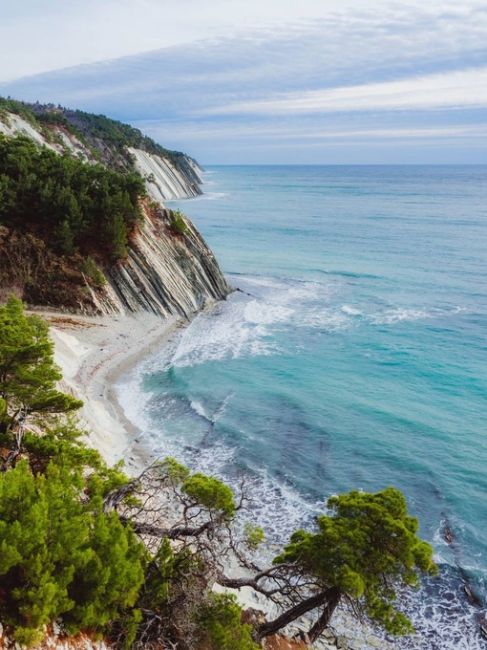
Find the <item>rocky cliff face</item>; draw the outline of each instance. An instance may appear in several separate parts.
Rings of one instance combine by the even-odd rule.
[[[147,192],[156,201],[193,197],[201,194],[201,170],[193,160],[188,157],[183,159],[185,167],[178,169],[174,163],[155,154],[149,153],[140,149],[128,148],[133,157],[136,170],[146,179]]]
[[[62,127],[56,127],[41,129],[35,124],[30,122],[22,116],[10,112],[0,113],[0,133],[9,136],[23,135],[30,138],[38,144],[46,147],[60,154],[68,153],[77,157],[87,162],[96,162],[90,149],[75,136]]]
[[[107,159],[128,160],[145,180],[148,197],[142,204],[144,219],[131,238],[127,258],[110,267],[103,267],[106,283],[94,283],[80,271],[77,275],[70,268],[70,278],[66,285],[61,277],[65,266],[61,258],[37,265],[37,285],[45,274],[54,279],[52,287],[45,287],[44,291],[23,294],[24,299],[32,303],[32,295],[41,296],[42,305],[58,307],[71,311],[108,314],[148,311],[164,316],[175,314],[187,317],[207,304],[225,298],[231,290],[224,277],[213,254],[193,224],[184,217],[184,228],[175,229],[172,225],[172,213],[163,206],[164,200],[194,197],[201,193],[201,170],[193,159],[180,153],[170,156],[136,147],[114,150],[110,143],[104,144],[97,135],[96,156],[86,137],[80,137],[61,124],[37,125],[17,114],[0,112],[0,133],[10,136],[22,134],[58,153],[69,153],[90,164],[100,159],[101,150]],[[22,279],[17,272],[11,289],[22,295]],[[69,282],[76,286],[72,301],[65,298],[69,293]],[[3,235],[6,249],[13,235],[7,231]],[[7,265],[14,266],[16,261],[10,256]],[[61,304],[55,304],[56,297],[62,295]],[[28,250],[22,240],[19,250]],[[4,286],[2,294],[10,289]]]
[[[102,290],[92,291],[94,305],[100,313],[119,313],[145,310],[164,316],[179,314],[186,317],[207,305],[228,295],[230,288],[221,272],[214,256],[197,230],[189,220],[185,218],[186,228],[184,233],[175,232],[171,225],[171,212],[146,201],[144,207],[144,221],[130,245],[128,259],[107,270],[108,283]]]

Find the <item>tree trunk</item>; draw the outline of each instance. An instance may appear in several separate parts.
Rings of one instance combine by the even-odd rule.
[[[329,598],[325,605],[321,615],[312,627],[308,633],[309,640],[311,644],[314,643],[328,626],[331,618],[341,598],[341,591],[335,587],[328,590],[329,594]]]
[[[276,633],[290,623],[299,618],[308,612],[322,605],[328,601],[330,597],[330,593],[334,588],[329,589],[321,592],[314,596],[310,597],[288,610],[272,621],[263,624],[257,628],[255,635],[258,642],[265,637]]]
[[[131,524],[134,531],[138,534],[161,538],[176,539],[183,537],[197,537],[206,531],[215,527],[215,522],[211,521],[206,521],[198,527],[189,527],[181,526],[167,529],[147,523],[134,521],[129,518],[131,517],[120,516],[121,523]]]

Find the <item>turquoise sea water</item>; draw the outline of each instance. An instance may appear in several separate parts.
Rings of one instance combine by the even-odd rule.
[[[329,494],[352,489],[377,490],[392,484],[406,492],[411,511],[420,518],[422,535],[434,544],[442,574],[407,603],[420,634],[396,645],[402,648],[485,648],[478,631],[478,619],[485,606],[487,580],[487,167],[329,167],[270,167],[212,167],[207,171],[204,198],[173,204],[187,212],[201,230],[237,292],[211,312],[202,314],[153,358],[140,367],[118,389],[135,395],[126,412],[139,423],[157,453],[170,453],[232,481],[243,474],[251,477],[256,500],[252,515],[267,527],[272,540],[283,541],[295,526],[308,522]],[[481,601],[479,607],[469,602],[462,589],[469,582]],[[455,540],[448,545],[443,536],[447,528]]]

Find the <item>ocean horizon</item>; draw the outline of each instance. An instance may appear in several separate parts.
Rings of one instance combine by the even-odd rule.
[[[200,314],[157,353],[137,366],[116,387],[127,416],[141,429],[144,442],[158,455],[172,455],[197,468],[235,483],[246,476],[254,498],[251,515],[267,532],[269,545],[282,544],[296,527],[309,524],[330,495],[354,489],[376,491],[393,484],[405,492],[411,512],[419,518],[421,535],[433,545],[441,576],[427,581],[406,603],[418,633],[396,642],[397,648],[474,649],[485,647],[478,624],[486,603],[487,585],[487,501],[485,417],[487,410],[487,279],[485,268],[487,245],[487,165],[233,165],[206,167],[203,197],[168,204],[184,211],[200,229],[235,291],[226,301]]]

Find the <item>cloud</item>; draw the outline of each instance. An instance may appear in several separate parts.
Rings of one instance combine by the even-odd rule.
[[[253,126],[231,124],[225,127],[215,127],[211,125],[194,124],[177,127],[144,121],[134,123],[139,128],[153,137],[160,139],[167,139],[169,130],[173,139],[190,139],[195,142],[202,140],[229,139],[233,142],[251,140],[253,144],[259,140],[265,147],[269,140],[310,142],[310,140],[320,142],[324,140],[332,140],[339,141],[350,140],[354,142],[364,139],[368,141],[377,140],[436,139],[453,139],[462,138],[481,139],[487,137],[487,122],[473,125],[463,124],[442,127],[426,126],[421,127],[379,128],[335,129],[324,130],[315,124],[296,130],[283,125],[279,128],[251,125]]]
[[[428,109],[470,107],[487,107],[487,67],[421,76],[395,81],[347,86],[289,94],[285,96],[250,102],[243,102],[211,108],[205,112],[210,115],[249,114],[315,113],[381,110]]]
[[[180,0],[176,2],[156,0],[25,0],[21,2],[2,2],[2,19],[0,23],[0,79],[5,81],[64,67],[95,62],[212,38],[233,37],[244,31],[253,31],[259,26],[274,30],[286,24],[296,24],[300,19],[317,20],[354,7],[354,0],[265,0]],[[383,6],[387,0],[362,0],[365,6]]]

